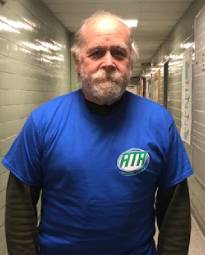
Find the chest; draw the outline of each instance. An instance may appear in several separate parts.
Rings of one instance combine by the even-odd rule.
[[[44,184],[47,189],[59,189],[69,193],[74,192],[84,199],[96,198],[103,201],[124,200],[133,200],[136,196],[142,198],[148,194],[154,194],[159,180],[164,161],[162,149],[155,134],[151,132],[149,127],[145,125],[140,125],[134,121],[124,122],[119,119],[113,121],[106,119],[91,121],[85,118],[74,119],[60,128],[55,130],[47,136],[46,152],[43,161]]]

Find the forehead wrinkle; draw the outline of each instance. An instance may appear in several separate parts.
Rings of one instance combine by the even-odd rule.
[[[111,43],[111,45],[107,46],[108,45],[104,45],[100,43],[95,43],[97,44],[93,44],[90,48],[89,46],[89,49],[102,48],[109,49],[113,47],[114,47],[118,48],[116,47],[122,48],[127,50],[128,49],[129,49],[128,45],[125,43]]]

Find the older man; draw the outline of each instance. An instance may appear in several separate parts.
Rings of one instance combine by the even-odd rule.
[[[77,33],[73,51],[77,70],[82,81],[82,89],[52,100],[32,112],[24,127],[2,162],[11,172],[8,184],[6,212],[6,231],[9,254],[71,255],[180,255],[187,254],[190,230],[190,214],[189,197],[186,178],[192,174],[190,163],[172,118],[168,112],[160,105],[132,94],[125,91],[132,69],[133,53],[133,41],[131,32],[120,18],[109,13],[103,12],[94,15],[86,20]],[[40,223],[37,228],[36,209],[40,189],[42,192],[42,205]],[[155,214],[158,222],[159,231],[158,252],[153,239],[155,228]]]

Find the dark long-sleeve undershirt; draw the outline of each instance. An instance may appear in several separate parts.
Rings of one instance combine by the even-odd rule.
[[[187,180],[185,180],[173,188],[164,190],[159,189],[157,193],[156,206],[156,213],[158,226],[159,230],[158,245],[158,255],[187,255],[189,246],[191,229],[190,201]]]
[[[39,195],[39,189],[30,187],[19,180],[13,175],[10,173],[7,187],[6,200],[5,226],[7,246],[9,255],[38,255],[38,245],[37,238],[38,234],[37,229],[37,211],[36,207]]]

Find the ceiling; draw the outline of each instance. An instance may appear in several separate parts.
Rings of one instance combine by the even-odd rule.
[[[139,57],[134,66],[134,75],[138,75],[141,69],[141,65],[144,64],[149,63],[154,54],[167,37],[175,25],[185,12],[193,0],[42,0],[47,6],[69,31],[73,32],[77,30],[81,23],[82,19],[85,19],[96,11],[101,10],[109,11],[120,16],[124,19],[139,19],[138,27],[134,31],[135,40],[139,50]]]

